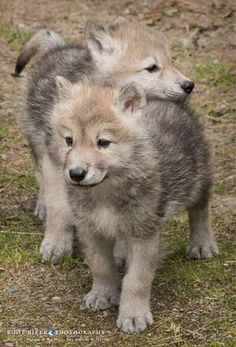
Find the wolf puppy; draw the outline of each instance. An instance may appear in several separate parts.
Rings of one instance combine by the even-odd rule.
[[[160,98],[175,100],[184,100],[192,91],[194,84],[174,67],[171,60],[168,44],[163,35],[135,21],[130,21],[123,18],[119,18],[111,24],[104,27],[93,25],[88,26],[86,36],[86,47],[65,44],[63,39],[56,33],[44,30],[37,33],[23,47],[16,64],[15,75],[19,75],[34,54],[38,52],[42,55],[37,63],[28,83],[25,112],[23,120],[24,126],[35,160],[40,188],[39,200],[35,211],[42,219],[47,213],[45,236],[40,249],[43,260],[50,260],[55,263],[59,261],[62,254],[72,254],[73,225],[64,223],[64,215],[67,211],[65,204],[65,194],[61,178],[56,171],[54,176],[43,177],[42,168],[42,159],[45,149],[45,145],[49,140],[51,132],[50,123],[51,112],[57,100],[57,91],[55,81],[56,75],[61,75],[73,82],[77,82],[84,76],[90,79],[102,81],[107,84],[122,86],[131,81],[138,82],[145,90],[148,96],[154,95]],[[56,202],[51,203],[48,196],[57,194]]]
[[[115,305],[119,305],[118,327],[125,332],[132,333],[142,331],[153,323],[150,307],[150,293],[152,281],[160,254],[159,250],[161,229],[166,218],[181,207],[187,209],[190,222],[190,239],[188,250],[190,256],[209,258],[218,252],[209,218],[209,196],[211,184],[211,177],[209,163],[209,153],[202,129],[195,114],[191,114],[181,106],[165,101],[146,103],[144,92],[138,86],[130,85],[119,90],[101,86],[73,85],[62,77],[56,78],[59,91],[58,102],[55,104],[50,121],[52,131],[42,162],[45,169],[53,168],[63,172],[66,185],[68,206],[74,223],[79,231],[79,237],[84,248],[93,277],[92,289],[84,298],[85,305],[89,308],[98,309],[105,309]],[[122,281],[116,267],[113,256],[113,247],[117,239],[124,241],[128,250],[127,272]],[[51,196],[51,204],[56,204],[58,196]]]

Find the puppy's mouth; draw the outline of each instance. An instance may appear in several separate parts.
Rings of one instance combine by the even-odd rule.
[[[178,101],[185,101],[189,96],[190,95],[186,93],[181,91],[180,92],[172,90],[173,89],[167,89],[163,91],[161,92],[163,93],[156,94],[156,91],[151,92],[149,95],[147,95],[148,100],[161,100]]]
[[[66,173],[67,182],[73,185],[82,186],[93,186],[98,184],[102,182],[107,176],[107,170],[105,169],[101,170],[96,168],[89,168],[86,174],[83,179],[71,179],[71,177],[67,174]]]
[[[96,185],[102,182],[106,176],[107,175],[107,171],[106,170],[92,169],[94,170],[89,170],[88,173],[84,179],[80,182],[79,181],[79,185],[83,186],[87,186]]]
[[[189,98],[189,94],[188,94],[184,92],[176,92],[172,90],[166,90],[165,93],[165,98],[177,101],[185,100],[188,96]]]

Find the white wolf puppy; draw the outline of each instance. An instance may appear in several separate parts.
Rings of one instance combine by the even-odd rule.
[[[74,85],[62,77],[57,77],[58,99],[53,108],[51,116],[47,121],[50,126],[50,137],[45,133],[47,143],[42,160],[45,176],[45,188],[49,184],[54,186],[55,194],[47,195],[47,206],[52,206],[58,203],[60,198],[57,194],[58,185],[56,172],[63,172],[66,191],[63,201],[69,201],[64,207],[70,211],[73,223],[77,226],[93,277],[92,290],[84,297],[84,303],[88,308],[105,309],[119,304],[118,328],[125,332],[133,333],[142,331],[153,323],[150,307],[150,295],[151,285],[160,254],[160,233],[164,222],[170,213],[184,207],[188,210],[190,225],[190,242],[188,248],[189,254],[193,256],[209,258],[218,252],[209,217],[209,203],[211,183],[211,175],[208,146],[204,137],[203,130],[195,114],[184,107],[167,101],[153,101],[146,104],[145,92],[136,85],[130,85],[121,89],[83,84]],[[113,248],[117,239],[122,240],[127,246],[128,255],[127,272],[122,281],[114,263]],[[64,225],[68,225],[68,213],[61,210],[60,221],[64,215]],[[54,223],[59,222],[56,215]]]
[[[41,161],[45,151],[45,144],[47,140],[45,133],[50,133],[50,126],[47,120],[51,117],[51,113],[57,99],[57,90],[54,78],[58,75],[63,76],[72,82],[77,82],[84,76],[90,79],[101,81],[106,84],[122,86],[132,81],[138,82],[144,89],[147,96],[154,96],[165,99],[178,101],[185,100],[192,90],[194,86],[193,82],[183,75],[173,66],[167,41],[163,35],[150,28],[148,28],[135,20],[131,21],[123,18],[119,18],[111,24],[106,26],[88,25],[86,33],[86,46],[66,45],[61,37],[56,33],[44,30],[39,32],[29,40],[22,49],[15,68],[15,75],[19,75],[34,54],[38,52],[42,55],[37,63],[29,80],[26,96],[25,114],[23,120],[26,132],[35,160],[40,188],[39,200],[35,212],[42,218],[47,214],[45,237],[40,250],[44,260],[50,260],[55,263],[59,261],[62,254],[72,254],[73,229],[71,225],[64,225],[61,220],[60,211],[65,210],[63,185],[58,184],[62,178],[54,176],[53,184],[47,186],[49,196],[55,189],[58,195],[57,203],[49,206],[45,203],[45,188],[43,184]],[[54,181],[57,181],[57,188]]]

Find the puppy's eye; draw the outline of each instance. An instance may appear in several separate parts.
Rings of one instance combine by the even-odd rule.
[[[104,139],[99,139],[97,142],[98,149],[99,148],[105,148],[109,147],[109,146],[111,142],[111,141]]]
[[[148,67],[144,69],[151,73],[153,73],[158,71],[161,69],[155,64],[153,64]]]
[[[73,138],[69,136],[65,137],[66,142],[69,147],[71,147],[73,143]]]

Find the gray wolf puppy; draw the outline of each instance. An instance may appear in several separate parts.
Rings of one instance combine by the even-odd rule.
[[[190,224],[190,240],[187,251],[191,257],[209,258],[218,252],[209,217],[209,203],[211,183],[211,175],[208,146],[204,137],[203,130],[195,114],[177,104],[166,101],[151,101],[146,105],[145,93],[137,86],[132,84],[120,89],[82,84],[73,84],[62,77],[57,77],[58,99],[53,108],[50,119],[45,120],[50,123],[51,136],[47,138],[47,148],[42,159],[42,164],[47,173],[46,181],[52,175],[55,195],[50,195],[48,205],[57,203],[60,198],[56,193],[58,183],[55,177],[56,172],[63,171],[68,204],[66,208],[71,210],[71,217],[79,232],[79,236],[83,245],[93,277],[92,289],[84,298],[85,305],[89,308],[98,309],[106,309],[113,305],[119,305],[118,328],[128,333],[141,332],[153,323],[149,302],[151,286],[160,253],[159,248],[161,230],[166,219],[175,211],[185,207],[188,211]],[[114,262],[113,247],[117,239],[125,241],[128,252],[128,268],[122,282]]]
[[[25,114],[23,120],[24,126],[36,163],[38,180],[40,185],[40,192],[36,212],[42,219],[45,215],[45,205],[48,217],[46,221],[46,233],[40,250],[44,260],[58,262],[62,254],[72,254],[72,240],[71,225],[64,225],[60,218],[60,210],[66,211],[63,201],[64,197],[63,185],[59,185],[60,179],[55,177],[53,184],[49,184],[47,188],[47,194],[53,194],[55,188],[58,195],[57,204],[47,206],[45,195],[46,189],[43,185],[42,169],[41,164],[46,145],[51,135],[51,126],[49,121],[53,107],[57,100],[57,90],[55,80],[56,75],[63,76],[72,82],[77,82],[84,76],[93,80],[99,80],[107,84],[122,86],[131,81],[136,81],[143,87],[148,96],[154,96],[175,100],[184,100],[192,91],[194,84],[177,70],[172,64],[168,44],[163,35],[150,29],[138,22],[119,18],[111,24],[105,27],[93,25],[88,26],[86,34],[86,47],[75,45],[66,45],[61,37],[55,33],[44,30],[37,33],[22,49],[15,68],[15,75],[19,75],[32,56],[37,52],[42,54],[29,80],[26,96]],[[55,181],[59,182],[56,187]]]

